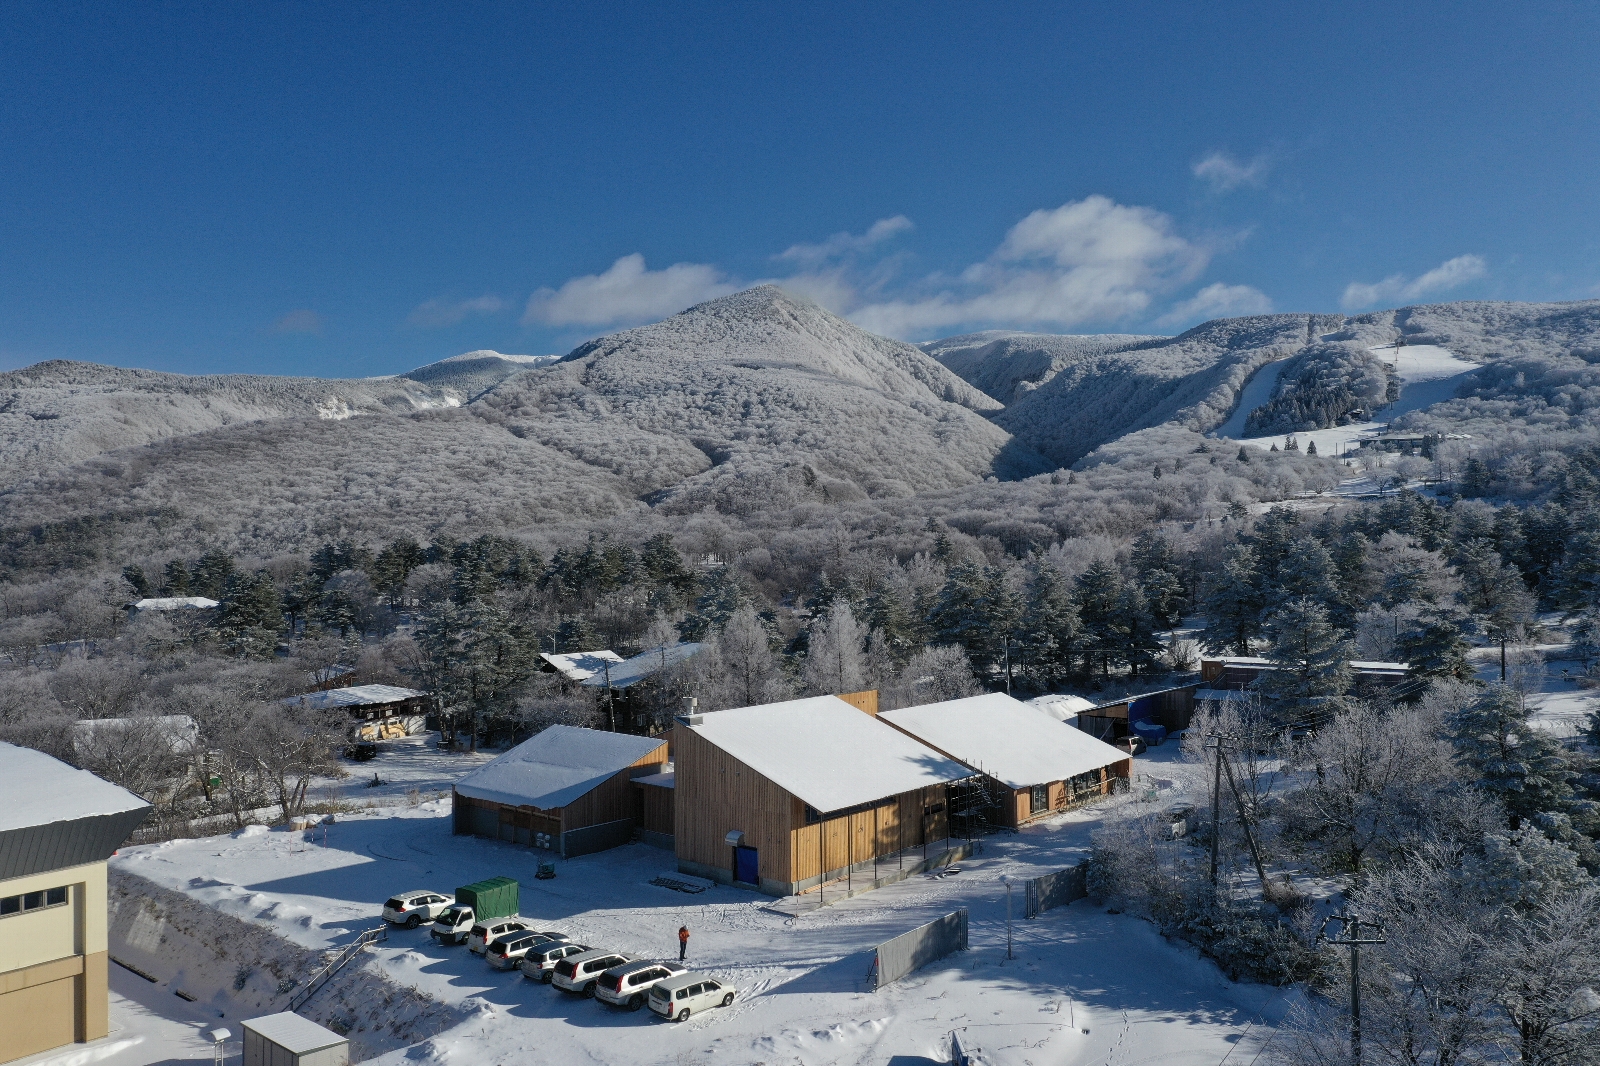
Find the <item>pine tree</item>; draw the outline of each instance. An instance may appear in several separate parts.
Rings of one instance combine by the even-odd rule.
[[[225,645],[236,654],[254,658],[269,658],[275,653],[278,637],[286,625],[281,599],[270,574],[264,570],[257,570],[252,574],[234,573],[223,592],[218,615],[218,631]]]
[[[1112,564],[1102,560],[1094,563],[1075,580],[1074,600],[1082,626],[1085,672],[1092,672],[1094,662],[1098,661],[1102,675],[1108,675],[1121,643],[1121,621],[1119,614],[1123,599],[1123,584],[1120,575]]]
[[[1241,445],[1237,454],[1236,459],[1238,462],[1247,464],[1251,461],[1248,446]]]
[[[1035,675],[1036,684],[1044,691],[1059,685],[1075,672],[1075,662],[1081,650],[1082,627],[1069,583],[1054,567],[1042,563],[1034,572],[1028,586],[1027,607],[1019,636],[1025,658]]]
[[[1138,578],[1138,583],[1157,625],[1170,629],[1180,622],[1188,591],[1180,574],[1181,568],[1177,554],[1163,537],[1148,529],[1136,539],[1132,551],[1131,561]]]
[[[1436,610],[1422,613],[1403,630],[1397,643],[1397,653],[1410,667],[1411,675],[1419,677],[1452,678],[1470,682],[1476,675],[1466,657],[1470,647],[1462,634],[1459,622],[1448,614]]]
[[[1203,606],[1209,624],[1199,637],[1202,644],[1209,651],[1249,656],[1251,641],[1260,634],[1262,614],[1267,604],[1255,555],[1248,545],[1236,544],[1230,546],[1220,574],[1216,576]]]
[[[1338,700],[1348,693],[1353,677],[1350,661],[1354,652],[1353,644],[1329,621],[1327,609],[1311,599],[1302,597],[1287,602],[1267,619],[1263,630],[1268,642],[1267,656],[1275,668],[1263,674],[1260,685],[1263,692],[1281,701],[1284,709],[1292,712],[1306,710]]]
[[[865,647],[867,635],[856,619],[847,601],[840,599],[836,600],[825,615],[814,620],[802,674],[808,692],[813,695],[840,694],[860,691],[868,685],[868,673]]]
[[[1590,611],[1584,613],[1573,628],[1568,654],[1582,664],[1585,673],[1591,672],[1600,657],[1600,612]]]

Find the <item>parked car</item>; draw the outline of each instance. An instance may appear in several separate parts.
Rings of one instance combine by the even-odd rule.
[[[634,961],[636,957],[627,954],[602,950],[593,950],[562,959],[554,968],[551,984],[563,991],[583,994],[592,997],[600,975],[610,968]]]
[[[413,930],[425,922],[432,923],[446,909],[454,904],[454,898],[428,890],[415,890],[395,895],[385,902],[382,915],[386,921]]]
[[[496,969],[507,970],[517,966],[523,956],[535,946],[570,942],[570,937],[555,931],[541,931],[525,930],[507,934],[491,942],[485,953],[486,961]]]
[[[473,908],[459,903],[446,908],[435,921],[430,935],[442,943],[457,944],[467,939],[475,921]]]
[[[343,753],[345,757],[353,761],[361,762],[373,760],[378,755],[378,748],[376,744],[370,741],[357,741],[345,746]]]
[[[671,962],[637,961],[614,967],[602,973],[594,989],[594,997],[607,1003],[637,1011],[644,1005],[650,989],[660,981],[687,973],[687,967]]]
[[[692,1014],[711,1007],[732,1005],[737,991],[732,985],[699,973],[689,972],[660,981],[651,988],[648,1002],[651,1009],[660,1016],[678,1021],[684,1021]]]
[[[479,954],[487,953],[488,943],[514,933],[531,930],[535,923],[531,920],[517,916],[505,916],[476,922],[471,928],[467,943],[470,951]]]
[[[535,945],[525,952],[518,965],[524,976],[547,984],[551,982],[556,965],[564,959],[592,950],[586,945],[568,942],[549,945]]]

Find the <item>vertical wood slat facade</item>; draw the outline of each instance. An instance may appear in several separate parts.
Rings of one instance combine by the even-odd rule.
[[[535,834],[544,833],[559,841],[562,833],[625,819],[639,820],[643,814],[639,789],[632,784],[632,777],[663,770],[667,756],[667,746],[664,740],[660,746],[562,807],[541,809],[528,805],[511,805],[454,794],[453,832],[468,835],[484,824],[470,815],[472,809],[490,812],[490,819],[498,822],[498,840],[533,846]]]
[[[726,835],[733,830],[743,832],[746,846],[758,849],[760,888],[786,895],[833,875],[842,875],[847,865],[871,862],[874,857],[948,838],[945,785],[928,786],[808,824],[806,803],[681,724],[673,742],[677,780],[674,824],[675,846],[681,869],[708,877],[732,869],[733,855]]]

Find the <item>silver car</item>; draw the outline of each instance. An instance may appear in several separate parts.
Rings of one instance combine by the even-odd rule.
[[[454,897],[427,890],[415,890],[397,894],[386,901],[381,916],[388,922],[413,930],[426,922],[430,924],[446,909],[455,903]]]
[[[550,945],[537,945],[529,949],[523,956],[518,964],[519,968],[525,977],[548,984],[552,981],[555,967],[564,959],[590,951],[589,946],[570,942]]]
[[[555,965],[551,984],[562,991],[582,994],[591,997],[595,994],[596,985],[602,973],[607,970],[625,963],[635,961],[636,957],[622,953],[600,950],[593,950],[563,959]]]
[[[513,915],[479,921],[472,926],[467,941],[469,951],[479,954],[485,953],[489,943],[517,932],[529,930],[536,924],[532,920]]]
[[[517,966],[524,955],[535,946],[569,942],[570,938],[565,934],[554,931],[539,931],[526,930],[507,934],[491,942],[485,952],[485,959],[495,969],[508,970]]]
[[[692,1014],[717,1006],[727,1007],[735,1000],[736,990],[731,984],[702,974],[690,972],[660,981],[651,988],[648,1002],[651,1009],[662,1017],[677,1021],[687,1020]]]
[[[616,1006],[625,1006],[630,1010],[638,1011],[644,1004],[650,989],[659,982],[688,972],[687,968],[675,962],[658,962],[640,961],[614,967],[602,973],[594,989],[595,998]]]

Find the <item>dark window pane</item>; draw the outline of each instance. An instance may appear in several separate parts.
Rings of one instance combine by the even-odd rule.
[[[68,891],[66,887],[61,887],[48,890],[47,895],[47,904],[54,905],[67,903],[68,897]]]
[[[44,891],[26,893],[23,897],[23,909],[28,910],[42,907],[44,903]]]
[[[9,897],[0,898],[0,915],[7,915],[19,912],[21,908],[21,896],[11,896]]]

